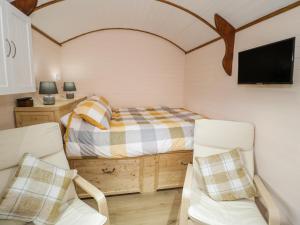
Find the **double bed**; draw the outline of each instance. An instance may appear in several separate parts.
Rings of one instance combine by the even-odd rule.
[[[105,194],[109,195],[142,192],[151,192],[156,190],[169,188],[182,187],[187,166],[192,160],[194,121],[203,117],[188,110],[180,108],[158,107],[138,107],[134,108],[122,108],[114,109],[112,115],[110,122],[110,129],[106,130],[99,129],[72,113],[70,113],[61,118],[61,122],[67,128],[64,136],[66,153],[71,167],[78,170],[79,174],[84,177],[102,190]],[[78,193],[82,198],[88,195],[78,188]]]

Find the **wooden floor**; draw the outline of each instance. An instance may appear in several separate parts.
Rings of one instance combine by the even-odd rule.
[[[175,225],[177,221],[181,197],[181,189],[174,189],[170,190],[159,191],[154,193],[144,194],[136,194],[107,197],[108,204],[110,216],[111,225]],[[88,199],[84,201],[95,208],[95,204],[92,199]]]

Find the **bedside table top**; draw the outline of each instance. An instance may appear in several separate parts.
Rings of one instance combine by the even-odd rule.
[[[87,97],[85,96],[83,97],[76,97],[73,99],[61,99],[63,98],[56,99],[56,101],[54,105],[43,105],[43,103],[39,101],[34,101],[34,106],[32,107],[15,107],[15,110],[16,112],[21,111],[51,111],[56,110],[62,107],[66,106],[70,104],[78,103],[86,99]]]

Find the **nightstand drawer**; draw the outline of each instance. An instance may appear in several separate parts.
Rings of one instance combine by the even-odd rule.
[[[55,120],[54,113],[52,112],[16,112],[16,126],[19,127],[27,126],[32,125],[49,122],[54,122]]]

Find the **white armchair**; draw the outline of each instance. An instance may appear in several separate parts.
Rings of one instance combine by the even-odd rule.
[[[207,120],[198,120],[195,125],[194,146],[194,156],[193,165],[189,165],[187,171],[183,191],[179,219],[179,225],[267,225],[280,225],[280,221],[279,212],[271,196],[265,187],[259,176],[254,175],[254,159],[253,154],[254,132],[254,128],[251,124],[229,121]],[[249,174],[253,180],[258,192],[258,197],[267,209],[268,213],[268,223],[266,222],[255,203],[254,199],[250,200],[226,201],[215,201],[208,197],[205,191],[203,180],[199,171],[199,167],[195,158],[198,156],[203,157],[228,151],[237,147],[241,148],[241,155]]]
[[[12,179],[17,167],[17,165],[24,153],[28,152],[52,164],[65,169],[69,169],[68,162],[64,153],[62,138],[59,126],[57,123],[46,123],[27,127],[0,131],[0,198]],[[86,204],[78,198],[73,183],[70,187],[66,194],[65,198],[66,204],[64,204],[65,210],[56,225],[81,225],[85,224],[92,225],[109,225],[108,213],[106,201],[104,194],[98,189],[80,176],[77,176],[73,181],[88,193],[96,200],[98,207],[98,212]],[[0,225],[21,225],[25,224],[24,222],[14,221],[0,220]]]

